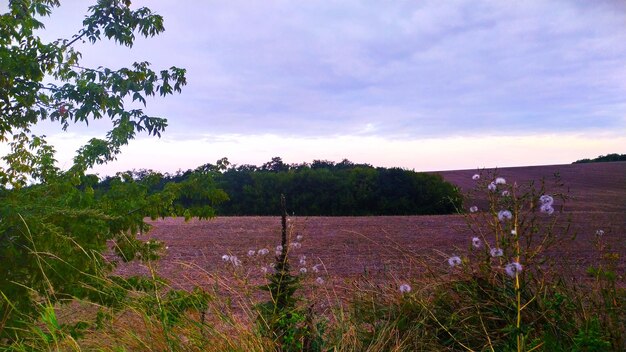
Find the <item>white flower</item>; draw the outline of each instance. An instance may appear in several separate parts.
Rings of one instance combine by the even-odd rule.
[[[596,236],[600,236],[600,237],[604,235],[605,232],[603,232],[605,231],[600,229],[596,231]]]
[[[494,257],[499,257],[503,256],[503,250],[499,248],[491,248],[490,253],[491,256]]]
[[[306,265],[306,259],[300,259],[299,262],[300,265]]]
[[[303,235],[297,235],[296,238],[297,241],[301,241],[303,239]]]
[[[542,204],[545,205],[552,205],[554,200],[552,196],[548,195],[542,195],[539,199]]]
[[[504,197],[508,197],[510,194],[511,193],[507,190],[503,190],[505,191],[502,191],[501,195]]]
[[[512,230],[511,231],[511,235],[513,235],[513,236],[517,235],[517,231],[514,229]]]
[[[277,252],[281,252],[283,250],[283,246],[282,245],[278,245],[277,247],[276,245],[275,251]]]
[[[304,267],[303,267],[299,269],[299,271],[302,275],[303,274],[307,273],[307,269]]]
[[[502,221],[505,219],[512,219],[512,213],[508,210],[502,210],[498,212],[498,218],[501,222]]]
[[[476,206],[471,206],[469,209],[471,213],[474,213],[478,211],[478,207]]]
[[[402,293],[407,293],[411,291],[411,286],[407,284],[402,284],[401,286],[400,284],[399,291]]]
[[[263,256],[268,254],[269,252],[270,251],[266,248],[261,248],[263,249],[258,250],[257,254]]]
[[[250,257],[255,255],[256,251],[254,250],[249,250],[247,253],[248,256]]]
[[[475,174],[472,176],[472,180],[478,180],[480,179],[480,175],[479,174]]]
[[[551,204],[546,203],[546,204],[541,205],[540,210],[543,213],[545,213],[549,215],[553,214],[554,210],[554,209]]]
[[[294,249],[298,249],[301,248],[301,244],[298,242],[293,242],[289,244],[290,247]]]
[[[448,265],[449,263],[450,267],[454,267],[460,265],[461,265],[462,261],[460,257],[456,256],[455,256],[448,258]]]
[[[479,237],[473,237],[472,240],[472,246],[476,248],[481,248],[482,246],[482,242]]]
[[[317,277],[316,280],[315,280],[317,284],[321,285],[325,283],[325,280],[321,277]]]
[[[495,183],[493,182],[492,182],[487,186],[488,190],[493,192],[496,191],[497,187]]]
[[[231,263],[235,266],[239,266],[241,265],[241,261],[235,256],[230,256],[230,259],[229,259]]]
[[[230,256],[226,254],[225,253],[222,257],[222,260],[226,262],[228,262],[230,260]]]
[[[505,178],[501,177],[499,177],[495,179],[495,183],[496,185],[501,184],[506,184],[506,182]]]
[[[511,277],[515,277],[518,273],[522,271],[523,268],[522,265],[517,262],[511,262],[505,266],[505,271],[507,275]]]
[[[165,246],[165,249],[168,250],[169,248],[169,246]]]
[[[320,264],[317,264],[313,266],[312,269],[313,272],[318,273],[320,271],[319,266],[320,268]]]

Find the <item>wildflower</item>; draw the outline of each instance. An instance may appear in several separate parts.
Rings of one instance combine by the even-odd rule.
[[[499,248],[492,248],[490,251],[490,255],[493,257],[499,257],[503,256],[503,250]]]
[[[511,231],[511,235],[513,235],[513,236],[517,235],[517,231],[514,229],[512,230]]]
[[[502,210],[498,212],[498,218],[501,222],[502,221],[506,219],[512,219],[512,213],[508,210]]]
[[[230,256],[229,261],[235,266],[239,266],[241,265],[241,261],[236,257],[238,256]]]
[[[551,204],[547,203],[542,205],[541,204],[540,211],[543,213],[547,213],[545,214],[551,215],[554,211],[554,209]]]
[[[169,248],[169,246],[165,246],[165,249],[168,250]]]
[[[602,230],[600,229],[596,231],[596,236],[600,236],[599,237],[603,236],[605,232]]]
[[[269,252],[270,251],[266,248],[264,248],[260,249],[257,253],[259,255],[263,256],[268,254]]]
[[[297,241],[302,241],[303,237],[303,235],[297,235],[296,238]]]
[[[476,206],[471,206],[469,209],[471,213],[474,213],[478,211],[478,207]]]
[[[495,179],[495,183],[496,185],[501,184],[506,184],[506,182],[505,178],[501,177],[499,177]]]
[[[264,266],[260,268],[260,269],[262,273],[267,274],[268,272],[268,268]]]
[[[401,293],[407,293],[411,291],[411,286],[407,284],[404,284],[400,285],[399,289]]]
[[[290,247],[294,249],[298,249],[301,248],[301,244],[298,242],[293,242],[289,244]]]
[[[495,183],[493,182],[492,182],[487,186],[489,187],[487,187],[489,191],[495,192],[497,187]]]
[[[256,250],[249,250],[247,253],[247,254],[249,257],[254,256],[256,252],[254,251]]]
[[[541,203],[541,204],[546,205],[552,205],[554,200],[552,196],[548,195],[542,195],[539,199]]]
[[[456,256],[455,256],[448,258],[448,265],[449,263],[450,267],[454,267],[460,265],[461,265],[462,261],[460,257]]]
[[[480,179],[480,175],[479,174],[475,174],[472,176],[472,180],[478,180]]]
[[[320,271],[319,266],[320,268],[320,264],[317,264],[313,266],[312,269],[313,272],[318,273]]]
[[[476,248],[480,248],[482,247],[482,243],[479,237],[473,237],[472,240],[472,246]]]
[[[306,259],[300,259],[299,262],[300,265],[306,265]]]
[[[504,197],[506,197],[510,196],[510,192],[507,190],[503,190],[505,191],[502,191],[501,195]]]
[[[304,267],[303,267],[299,269],[299,271],[302,275],[303,274],[307,273],[307,269]]]
[[[518,273],[522,271],[523,268],[522,265],[517,262],[511,262],[505,266],[505,271],[507,275],[511,277],[515,277]]]
[[[226,262],[230,261],[230,256],[226,254],[225,253],[222,257],[222,260]]]
[[[276,245],[275,251],[277,252],[281,252],[283,250],[283,246],[282,245],[278,245],[277,247]]]
[[[315,280],[317,284],[321,285],[325,283],[325,280],[321,277],[317,277],[316,280]]]

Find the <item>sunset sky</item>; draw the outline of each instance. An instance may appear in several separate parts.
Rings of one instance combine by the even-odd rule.
[[[147,6],[165,17],[165,34],[138,42],[131,50],[106,42],[78,45],[85,66],[119,68],[137,61],[150,61],[155,69],[177,66],[187,68],[188,84],[180,95],[148,100],[148,114],[168,118],[170,125],[161,139],[141,136],[124,149],[118,161],[94,170],[104,175],[136,167],[170,171],[192,168],[227,156],[233,164],[261,164],[279,155],[288,163],[310,162],[314,159],[349,160],[381,166],[398,166],[419,171],[568,163],[609,153],[626,153],[626,1],[276,1],[133,1],[133,7]],[[66,132],[46,124],[39,127],[56,147],[61,165],[67,167],[75,150],[90,137],[103,136],[109,125],[102,122],[72,127]],[[48,28],[40,34],[47,39],[68,38],[77,33],[90,1],[65,1],[45,22]]]

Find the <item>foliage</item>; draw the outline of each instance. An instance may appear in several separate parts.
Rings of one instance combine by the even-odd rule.
[[[602,155],[593,159],[581,159],[574,162],[572,163],[575,164],[585,163],[600,162],[607,162],[626,161],[626,154],[622,154],[612,153],[613,154]]]
[[[132,47],[136,34],[151,37],[164,31],[163,18],[146,8],[133,9],[129,0],[100,0],[90,8],[82,27],[72,39],[60,39],[46,44],[36,33],[44,28],[39,18],[49,15],[60,3],[55,0],[10,0],[7,13],[0,14],[0,141],[9,143],[10,152],[2,158],[7,165],[0,167],[0,257],[3,263],[0,273],[0,339],[18,340],[38,313],[42,301],[52,305],[74,299],[88,299],[103,305],[116,305],[117,297],[106,293],[116,289],[107,284],[106,277],[116,262],[103,256],[109,249],[109,243],[125,262],[140,257],[145,260],[156,259],[161,246],[157,241],[138,241],[134,234],[148,231],[144,217],[181,215],[205,218],[213,215],[212,205],[226,198],[215,186],[210,175],[197,175],[183,182],[169,184],[155,193],[144,183],[136,182],[131,175],[123,173],[109,179],[108,189],[95,191],[97,177],[85,174],[89,168],[115,159],[121,148],[139,133],[159,136],[168,124],[164,118],[150,116],[134,106],[138,103],[146,105],[146,98],[155,95],[165,96],[179,91],[186,83],[185,70],[175,67],[157,72],[152,70],[148,62],[133,63],[130,68],[112,69],[102,67],[88,68],[80,65],[81,54],[72,47],[75,42],[87,40],[94,43],[105,37],[127,47]],[[53,147],[46,143],[45,136],[31,135],[32,127],[44,120],[55,122],[65,131],[72,123],[84,123],[107,118],[113,126],[104,138],[95,138],[79,149],[69,170],[62,171],[56,164]],[[207,203],[184,210],[180,202],[189,199],[207,199]],[[148,180],[158,176],[150,174]]]
[[[366,164],[354,164],[346,159],[339,163],[317,160],[310,164],[287,165],[283,163],[281,158],[276,157],[261,166],[247,165],[235,166],[230,164],[225,157],[215,164],[206,164],[195,169],[164,176],[159,182],[151,184],[154,190],[162,189],[169,182],[175,182],[192,178],[199,174],[213,173],[215,183],[228,194],[229,200],[218,205],[215,210],[221,215],[273,215],[281,210],[276,194],[285,194],[291,210],[297,215],[306,216],[342,216],[444,214],[454,213],[461,207],[462,198],[458,189],[438,175],[417,172],[396,168],[375,168]],[[189,206],[199,204],[198,200],[187,198],[182,203]],[[144,170],[133,172],[138,179],[142,179]],[[106,179],[100,187],[106,187]]]

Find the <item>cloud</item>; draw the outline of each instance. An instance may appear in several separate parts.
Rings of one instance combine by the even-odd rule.
[[[382,2],[350,1],[207,1],[188,1],[135,1],[134,6],[147,5],[165,16],[166,33],[156,38],[138,41],[132,51],[110,45],[82,46],[86,62],[92,64],[128,65],[130,61],[149,60],[157,67],[182,66],[188,69],[189,84],[181,95],[152,101],[147,111],[170,119],[169,135],[176,138],[190,138],[204,134],[271,134],[308,137],[363,135],[405,139],[475,135],[521,135],[558,132],[579,133],[606,131],[622,132],[626,126],[626,66],[626,32],[622,30],[626,19],[624,6],[608,1],[590,5],[586,2],[550,1],[503,2],[499,1],[404,1]],[[82,18],[83,4],[72,12],[72,0],[62,5],[62,18]],[[63,32],[63,23],[80,24],[80,20],[68,20],[50,29],[54,34]]]

